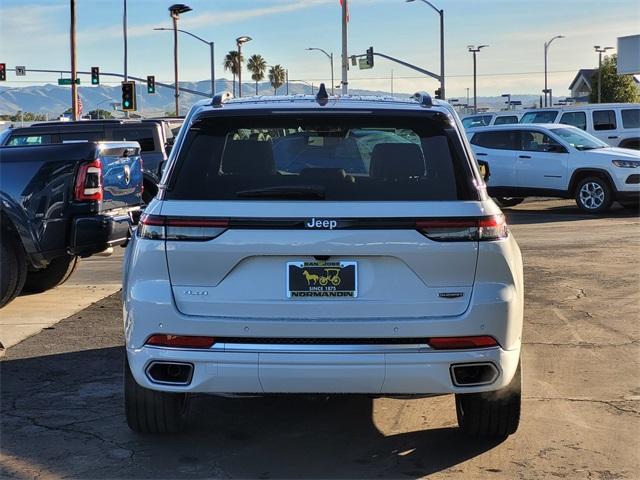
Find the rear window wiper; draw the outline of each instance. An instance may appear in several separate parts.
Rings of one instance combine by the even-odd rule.
[[[325,199],[325,187],[321,186],[303,186],[278,186],[244,190],[236,192],[236,196],[243,198],[262,198],[266,197],[271,198],[295,198],[318,199]]]

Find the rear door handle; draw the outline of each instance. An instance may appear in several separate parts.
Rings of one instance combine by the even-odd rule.
[[[476,156],[487,156],[487,154],[485,153],[476,153]]]
[[[616,139],[619,137],[617,136],[608,136],[608,139]]]
[[[519,155],[519,158],[527,159],[531,159],[531,156],[525,155]]]

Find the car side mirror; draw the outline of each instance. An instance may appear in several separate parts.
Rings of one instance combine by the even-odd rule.
[[[479,160],[478,163],[480,172],[485,182],[487,182],[490,176],[490,169],[489,164],[485,161]]]

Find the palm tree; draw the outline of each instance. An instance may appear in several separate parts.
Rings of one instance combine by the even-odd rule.
[[[278,94],[277,93],[277,89],[283,85],[285,80],[285,70],[280,64],[272,66],[269,70],[268,77],[271,85],[274,89],[274,95]]]
[[[223,64],[225,71],[230,71],[233,76],[233,94],[235,97],[235,79],[239,72],[244,58],[240,55],[239,57],[238,51],[232,50],[225,56]]]
[[[251,78],[256,82],[256,95],[258,95],[258,82],[264,80],[265,74],[267,68],[267,64],[265,60],[262,56],[258,54],[253,54],[248,60],[247,65],[247,69],[252,72]]]

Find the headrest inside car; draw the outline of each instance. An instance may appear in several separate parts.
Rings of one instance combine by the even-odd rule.
[[[235,140],[227,142],[224,152],[221,169],[224,174],[237,175],[272,175],[276,173],[271,142],[250,140]]]
[[[421,149],[417,144],[411,143],[382,143],[376,145],[372,152],[370,166],[370,177],[390,179],[407,179],[413,177],[421,177],[425,175],[425,160]]]

